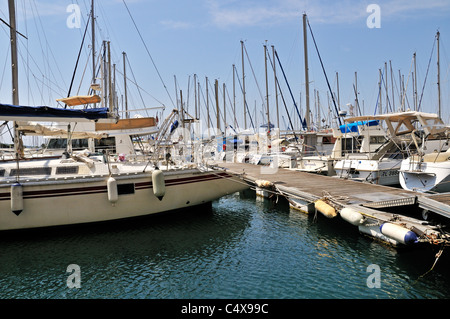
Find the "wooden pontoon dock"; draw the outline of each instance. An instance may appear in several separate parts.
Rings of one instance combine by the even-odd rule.
[[[413,231],[423,241],[446,246],[450,244],[450,235],[439,225],[434,225],[418,216],[408,216],[391,211],[402,211],[402,208],[415,207],[417,212],[422,211],[435,213],[450,219],[450,194],[427,194],[409,191],[403,189],[361,182],[299,171],[293,169],[275,168],[244,163],[232,163],[222,162],[215,165],[225,168],[228,173],[240,175],[243,180],[255,187],[258,194],[265,196],[282,195],[295,207],[307,213],[317,212],[317,201],[324,201],[330,205],[336,210],[336,214],[341,213],[344,208],[351,209],[362,215],[365,222],[370,221],[371,224],[377,224],[376,228],[366,229],[363,223],[354,223],[360,231],[382,240],[390,242],[396,245],[398,241],[387,240],[378,230],[384,223],[397,224]]]

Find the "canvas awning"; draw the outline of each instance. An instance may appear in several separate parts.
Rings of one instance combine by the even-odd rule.
[[[83,104],[97,103],[101,102],[101,98],[97,95],[90,95],[86,96],[74,96],[65,98],[57,99],[56,101],[64,103],[68,105],[68,106],[85,105]]]
[[[46,126],[38,123],[28,122],[20,123],[17,129],[21,131],[26,135],[32,135],[47,136],[67,138],[68,134],[67,130]],[[70,134],[72,139],[93,138],[98,139],[103,138],[109,136],[104,133],[93,132],[79,131],[72,131]]]

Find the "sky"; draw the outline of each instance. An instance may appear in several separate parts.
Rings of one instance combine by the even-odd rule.
[[[214,85],[217,79],[219,91],[220,123],[224,121],[223,85],[227,123],[243,129],[244,123],[243,95],[241,88],[245,83],[246,99],[251,118],[246,114],[247,126],[267,123],[267,103],[271,122],[285,130],[291,124],[298,128],[299,117],[304,118],[306,104],[304,50],[302,17],[305,13],[308,19],[307,42],[309,76],[310,106],[314,123],[332,123],[337,108],[350,112],[349,104],[355,105],[356,90],[361,114],[371,114],[381,110],[386,112],[399,110],[403,103],[404,109],[419,109],[426,112],[438,113],[437,62],[436,32],[440,32],[440,67],[441,113],[446,124],[450,122],[450,0],[391,0],[375,1],[345,0],[341,1],[317,0],[104,0],[95,2],[96,30],[96,56],[100,51],[102,41],[110,41],[112,62],[116,65],[116,86],[121,108],[124,94],[122,52],[126,52],[128,103],[130,109],[165,107],[150,110],[146,115],[165,117],[178,106],[181,95],[188,114],[195,115],[194,87],[199,88],[200,118],[206,120],[207,97],[212,123],[216,125]],[[56,99],[67,96],[90,10],[90,0],[16,0],[17,30],[28,38],[19,36],[19,104],[58,106]],[[11,77],[8,27],[1,21],[0,42],[4,43],[0,55],[0,102],[11,103]],[[70,94],[86,95],[92,76],[90,51],[91,35],[89,27]],[[275,64],[280,90],[275,91],[272,45],[281,61]],[[0,18],[9,21],[7,0],[0,0]],[[79,10],[79,26],[74,18],[74,4]],[[414,101],[414,87],[417,87],[417,105]],[[244,81],[242,69],[242,52],[244,56]],[[402,99],[402,81],[406,92]],[[335,97],[336,109],[331,96],[331,91]],[[382,77],[380,98],[380,69]],[[416,53],[415,68],[412,60]],[[268,48],[266,58],[264,46]]]

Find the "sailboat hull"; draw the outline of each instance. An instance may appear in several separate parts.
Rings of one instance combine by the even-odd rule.
[[[151,173],[136,174],[132,176],[114,176],[117,182],[118,192],[118,200],[111,202],[108,198],[107,176],[101,177],[86,177],[74,178],[70,180],[62,179],[60,184],[54,180],[40,180],[21,183],[23,190],[23,210],[17,215],[11,211],[11,185],[3,184],[0,188],[0,230],[11,230],[88,223],[113,220],[148,215],[178,209],[190,207],[210,202],[223,196],[249,188],[244,182],[224,172],[213,171],[205,172],[190,170],[173,174],[169,172],[165,174],[165,194],[160,201],[154,194]]]

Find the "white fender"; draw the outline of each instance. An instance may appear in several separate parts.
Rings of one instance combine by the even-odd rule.
[[[164,175],[162,171],[158,169],[155,169],[152,173],[152,178],[153,192],[156,197],[161,201],[163,198],[165,194],[165,182]]]
[[[114,203],[118,201],[118,194],[117,181],[111,176],[110,176],[107,181],[107,186],[108,200],[112,203]]]
[[[365,220],[364,216],[362,214],[355,210],[351,208],[345,207],[347,208],[343,208],[340,212],[340,216],[346,221],[355,226],[359,226],[363,224]]]
[[[406,245],[415,243],[419,242],[416,234],[408,229],[396,224],[390,223],[385,223],[380,226],[380,230],[384,235],[393,239],[401,243]]]
[[[17,215],[18,216],[23,210],[23,188],[21,184],[17,182],[16,184],[11,185],[11,211]]]

